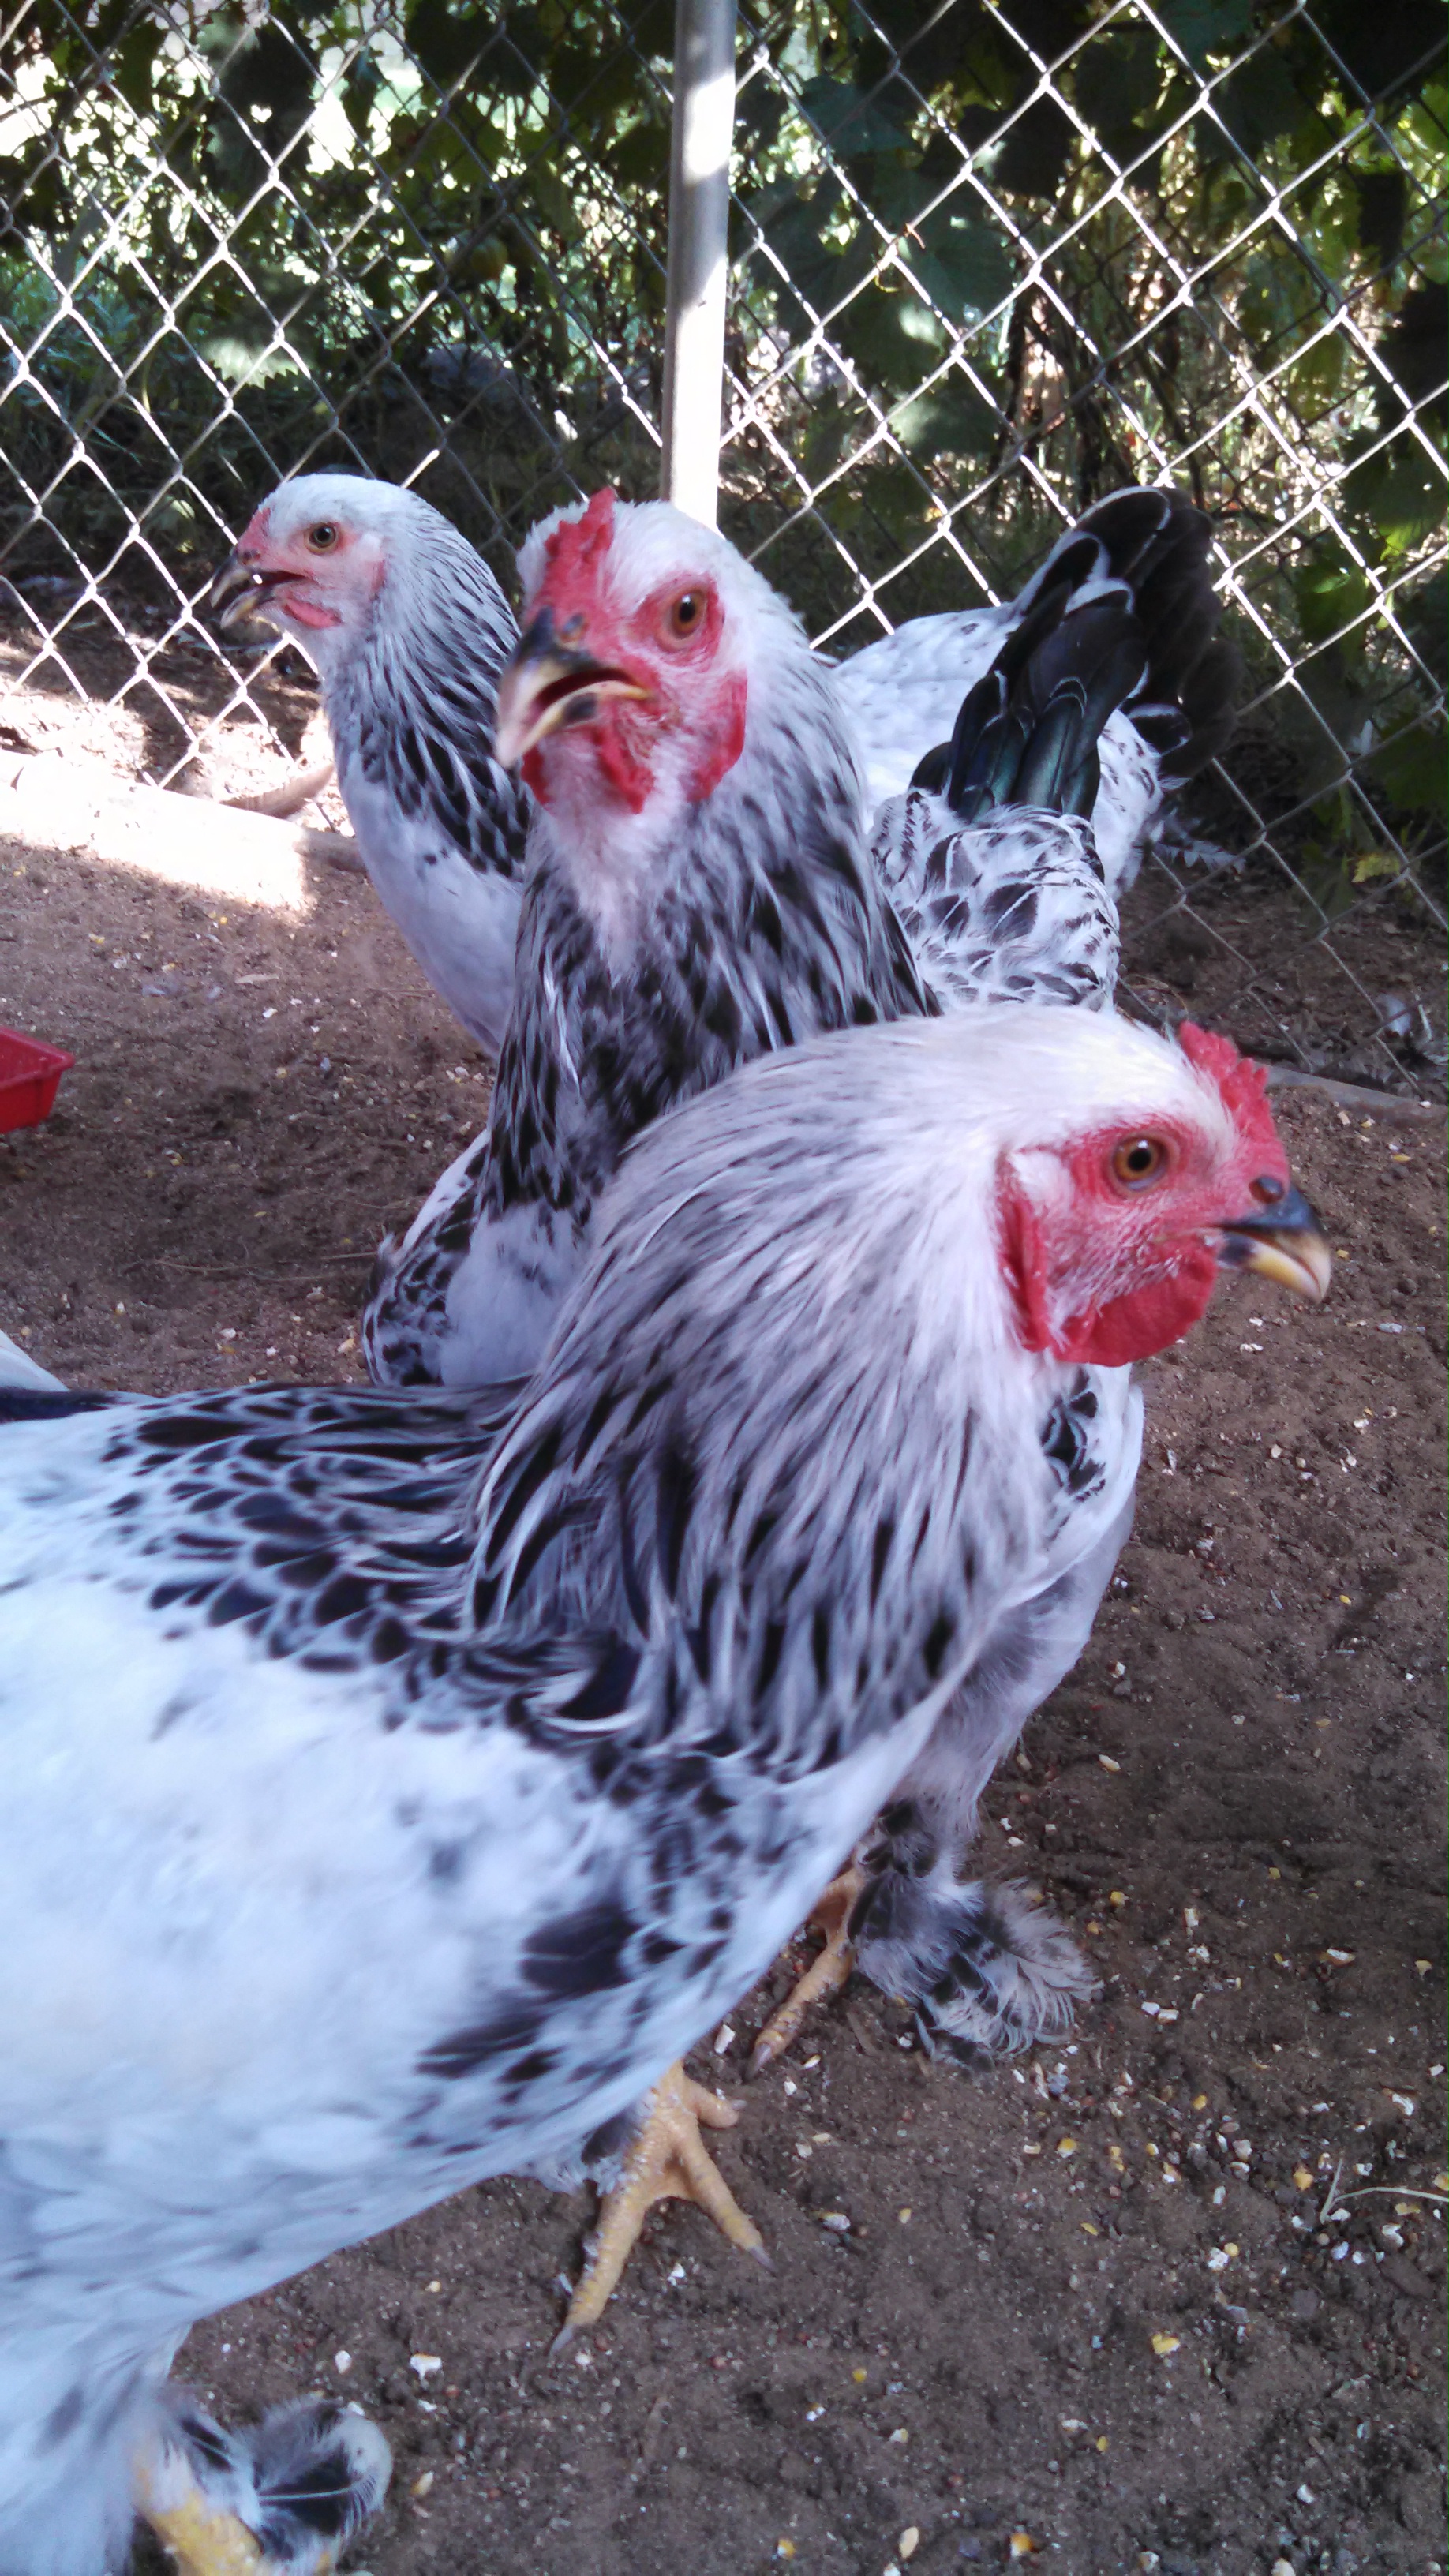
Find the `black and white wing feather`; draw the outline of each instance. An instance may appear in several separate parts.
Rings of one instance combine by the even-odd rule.
[[[1105,722],[1100,747],[1101,777],[1089,814],[1107,881],[1113,892],[1132,882],[1167,788],[1214,758],[1230,731],[1238,665],[1233,649],[1216,637],[1222,611],[1209,579],[1210,522],[1179,493],[1134,487],[1100,501],[1064,534],[1019,597],[1001,607],[914,619],[836,668],[833,677],[874,810],[905,792],[922,759],[951,735],[961,704],[1020,626],[1052,602],[1089,594],[1106,583],[1126,582],[1147,653],[1143,675],[1133,698]]]
[[[1024,1000],[1111,1008],[1119,954],[1117,915],[1087,818],[1097,801],[1101,737],[1113,711],[1140,683],[1147,657],[1126,584],[1109,583],[1085,593],[1056,593],[1012,629],[990,670],[975,684],[958,713],[951,739],[923,761],[910,790],[877,816],[871,858],[906,930],[922,972],[943,1007]]]

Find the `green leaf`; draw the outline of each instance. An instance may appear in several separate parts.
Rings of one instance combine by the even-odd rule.
[[[1002,433],[1001,415],[954,369],[926,393],[899,406],[892,414],[892,425],[898,438],[912,453],[928,461],[940,455],[987,456]]]
[[[1402,872],[1401,861],[1391,853],[1375,851],[1356,859],[1351,874],[1356,885],[1387,879],[1396,879]]]
[[[1323,644],[1364,612],[1371,595],[1365,574],[1336,547],[1306,558],[1294,569],[1293,584],[1301,633],[1310,645]]]
[[[1305,120],[1306,109],[1304,100],[1280,52],[1266,47],[1232,73],[1215,94],[1218,110],[1235,141],[1251,160],[1256,158],[1270,142],[1294,133]]]
[[[1369,550],[1390,566],[1398,564],[1443,522],[1444,511],[1443,478],[1416,440],[1405,435],[1354,467],[1346,477],[1342,491]]]
[[[807,82],[800,91],[801,105],[833,154],[843,157],[878,151],[897,151],[911,146],[911,130],[850,84],[822,76]]]
[[[404,41],[424,71],[440,89],[446,89],[466,71],[496,31],[495,23],[486,11],[470,8],[458,12],[447,6],[447,0],[414,0],[403,21]]]
[[[909,263],[940,307],[954,319],[967,322],[993,310],[1011,296],[1015,283],[1014,268],[998,231],[964,208],[945,208],[922,225],[923,252],[906,251]]]
[[[908,392],[942,359],[947,345],[944,329],[924,305],[903,291],[876,285],[855,298],[836,321],[832,334],[842,352],[852,358],[869,384],[885,393]]]
[[[1252,30],[1253,0],[1160,0],[1161,20],[1196,69],[1203,69],[1211,55],[1225,53],[1240,47]]]
[[[128,34],[112,53],[109,68],[110,77],[116,89],[138,116],[149,116],[154,110],[153,78],[156,56],[165,30],[160,23],[143,21]]]
[[[1426,720],[1376,751],[1368,764],[1369,773],[1395,805],[1406,810],[1443,815],[1449,802],[1449,744],[1442,721],[1432,725]]]
[[[299,372],[296,358],[286,349],[268,349],[264,338],[252,339],[235,332],[218,332],[201,338],[198,345],[216,373],[231,386],[263,385],[280,377],[294,375]]]
[[[1135,159],[1142,149],[1149,126],[1159,121],[1149,115],[1163,91],[1165,69],[1162,49],[1155,30],[1121,19],[1084,48],[1076,64],[1075,99],[1078,108],[1114,159],[1123,165]]]

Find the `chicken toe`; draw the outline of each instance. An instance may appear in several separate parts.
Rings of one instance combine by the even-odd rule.
[[[374,2424],[315,2396],[270,2410],[257,2425],[226,2432],[181,2391],[170,2391],[135,2471],[137,2508],[184,2576],[331,2576],[339,2553],[377,2508],[387,2488],[391,2463],[387,2442]]]
[[[233,2513],[214,2507],[194,2484],[185,2494],[176,2494],[168,2504],[147,2505],[144,2518],[184,2576],[262,2576],[264,2564],[258,2542]]]
[[[739,2207],[705,2148],[700,2128],[725,2129],[737,2124],[738,2108],[691,2080],[677,2062],[651,2091],[644,2119],[625,2158],[620,2178],[605,2194],[593,2247],[552,2351],[561,2353],[583,2329],[597,2323],[635,2245],[649,2208],[673,2197],[694,2202],[737,2247],[771,2269],[760,2232]]]
[[[854,1966],[854,1945],[848,1929],[857,1901],[870,1883],[865,1871],[853,1863],[827,1886],[808,1919],[807,1927],[824,1931],[824,1945],[761,2032],[751,2053],[750,2072],[757,2075],[789,2047],[811,2007],[846,1984]]]

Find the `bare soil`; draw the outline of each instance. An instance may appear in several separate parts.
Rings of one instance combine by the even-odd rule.
[[[695,2063],[745,2102],[719,2161],[772,2248],[772,2278],[736,2256],[694,2210],[661,2211],[598,2333],[555,2365],[546,2358],[589,2212],[528,2184],[489,2184],[195,2332],[181,2366],[225,2415],[321,2384],[360,2402],[395,2445],[393,2497],[358,2553],[379,2576],[757,2576],[788,2562],[804,2576],[925,2576],[1037,2554],[1065,2575],[1266,2576],[1273,2567],[1420,2576],[1443,2567],[1442,1131],[1294,1093],[1279,1110],[1297,1172],[1342,1250],[1333,1297],[1316,1315],[1238,1284],[1184,1349],[1152,1367],[1138,1527],[1088,1653],[988,1797],[984,1865],[1038,1883],[1097,1961],[1103,1987],[1068,2044],[970,2081],[923,2058],[903,2012],[858,1982],[771,2076],[741,2089],[746,2049],[785,1968]],[[237,910],[93,863],[0,844],[0,1019],[75,1051],[51,1124],[0,1142],[0,1320],[70,1381],[145,1388],[358,1375],[355,1317],[376,1236],[409,1214],[486,1105],[488,1069],[421,980],[363,882],[320,874],[305,921]]]

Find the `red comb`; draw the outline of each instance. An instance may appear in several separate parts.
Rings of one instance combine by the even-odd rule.
[[[545,556],[548,568],[542,589],[556,604],[563,592],[576,584],[590,588],[610,547],[616,495],[608,486],[594,494],[579,517],[563,521],[545,541]]]
[[[1178,1027],[1177,1039],[1190,1064],[1214,1081],[1227,1108],[1246,1138],[1270,1143],[1281,1159],[1282,1149],[1267,1100],[1267,1068],[1240,1053],[1231,1040],[1186,1021]]]

